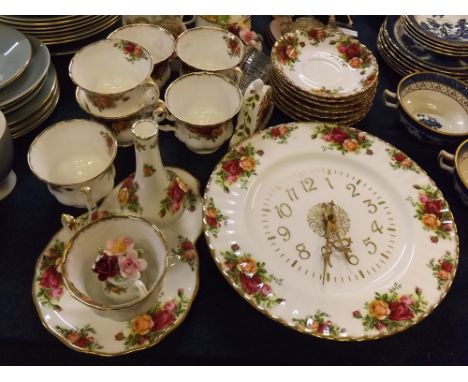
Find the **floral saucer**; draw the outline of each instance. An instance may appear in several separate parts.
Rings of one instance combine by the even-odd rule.
[[[275,44],[272,50],[272,61],[277,73],[293,86],[309,93],[317,93],[324,97],[333,97],[337,98],[353,96],[364,92],[370,88],[375,80],[378,69],[376,60],[372,53],[356,39],[339,32],[323,29],[303,29],[290,32],[284,35]]]
[[[199,260],[194,243],[202,232],[202,202],[198,197],[193,211],[186,211],[178,221],[162,230],[169,245],[169,253],[175,256],[175,260],[167,273],[160,293],[161,299],[155,306],[146,313],[135,317],[127,322],[119,322],[99,316],[73,298],[64,287],[60,264],[65,245],[72,236],[71,232],[63,228],[54,235],[37,261],[32,288],[33,299],[40,318],[45,328],[67,346],[77,351],[104,356],[114,356],[145,349],[155,345],[177,328],[185,319],[196,296],[199,284]],[[183,178],[195,190],[198,182],[183,170],[170,168]],[[107,214],[102,207],[92,216],[96,218]],[[87,220],[87,213],[76,220],[83,225]]]

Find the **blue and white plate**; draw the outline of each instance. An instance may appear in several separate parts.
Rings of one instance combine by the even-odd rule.
[[[409,21],[413,27],[428,38],[449,46],[456,47],[468,47],[468,15],[417,15],[415,16],[408,16]]]
[[[15,80],[26,68],[31,58],[32,51],[30,42],[23,34],[15,29],[0,23],[0,88],[3,88]]]
[[[35,89],[41,82],[44,78],[50,66],[50,54],[47,47],[40,41],[34,37],[28,35],[28,38],[32,48],[31,62],[20,76],[11,84],[1,89],[0,90],[0,108],[2,109],[14,102],[27,95]]]

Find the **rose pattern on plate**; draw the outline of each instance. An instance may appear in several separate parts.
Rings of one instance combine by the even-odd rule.
[[[120,100],[126,103],[130,98],[129,96],[121,95],[106,95],[92,94],[88,94],[87,97],[96,108],[100,111],[117,107],[116,102]]]
[[[367,48],[360,44],[358,40],[346,35],[341,35],[335,40],[330,41],[330,45],[331,44],[335,45],[338,51],[340,58],[347,62],[350,67],[357,69],[364,69],[370,66],[373,58],[373,56]],[[361,74],[365,74],[364,70]]]
[[[261,156],[265,153],[261,150],[256,150],[251,144],[247,144],[247,146],[241,146],[233,148],[231,150],[226,156],[224,160],[220,163],[220,167],[215,174],[215,182],[222,187],[225,192],[229,192],[229,186],[239,181],[241,189],[246,189],[248,181],[251,176],[256,175],[255,169],[259,162],[256,156]]]
[[[298,57],[300,53],[300,47],[305,47],[305,42],[299,40],[298,36],[293,33],[286,33],[280,40],[276,42],[272,54],[272,58],[282,66],[288,66],[291,70],[295,62],[298,61]]]
[[[54,310],[59,311],[63,310],[59,304],[58,304],[64,292],[63,285],[63,280],[61,272],[61,263],[65,245],[65,243],[59,240],[56,240],[53,246],[47,250],[42,256],[40,262],[38,273],[35,279],[38,284],[38,291],[36,296],[41,304]]]
[[[433,274],[437,281],[438,285],[438,290],[440,290],[453,278],[453,274],[455,269],[456,260],[452,257],[450,252],[446,250],[444,257],[437,260],[433,258],[430,261],[427,265],[432,270]]]
[[[220,209],[216,208],[214,204],[213,198],[210,198],[206,207],[205,214],[205,219],[207,230],[212,236],[217,237],[219,230],[223,224],[226,225],[227,221],[227,216],[223,215]]]
[[[288,139],[291,133],[291,132],[297,129],[297,125],[285,124],[284,125],[280,125],[264,130],[264,133],[262,137],[264,139],[271,139],[276,141],[281,144],[283,144],[287,142],[287,137]]]
[[[226,42],[227,43],[228,53],[230,57],[239,57],[241,52],[241,44],[236,38],[231,35],[229,36],[223,36],[223,38]]]
[[[343,330],[337,325],[332,322],[329,318],[330,316],[326,313],[319,310],[313,315],[308,315],[304,318],[300,319],[293,318],[292,320],[300,329],[323,335],[328,336],[338,337]]]
[[[109,154],[111,155],[113,153],[114,149],[114,140],[112,136],[107,132],[101,131],[100,134],[103,138],[105,141],[106,146]]]
[[[229,276],[232,282],[251,298],[254,300],[257,306],[264,309],[268,309],[283,302],[285,300],[276,296],[270,284],[275,283],[282,286],[282,280],[267,272],[264,262],[256,262],[249,253],[241,254],[238,244],[233,244],[230,250],[222,252],[223,260],[222,268]]]
[[[316,46],[321,42],[331,35],[331,33],[326,31],[326,30],[318,28],[312,28],[305,30],[301,30],[299,31],[301,35],[305,37],[310,41],[310,45],[315,46]]]
[[[367,155],[371,155],[374,153],[370,148],[373,142],[367,138],[366,133],[349,127],[338,127],[331,125],[324,124],[316,127],[315,132],[311,137],[313,139],[320,138],[326,142],[328,142],[328,146],[322,146],[322,150],[339,150],[343,155],[350,153],[360,154],[364,150]]]
[[[390,156],[391,159],[390,164],[393,169],[397,169],[408,170],[412,171],[416,173],[420,173],[418,166],[408,157],[400,151],[394,148],[386,148],[386,150]]]
[[[145,163],[144,162],[143,169],[143,173],[144,177],[149,177],[155,173],[156,171],[156,170],[151,164]]]
[[[217,138],[223,133],[223,126],[209,127],[194,127],[188,126],[186,127],[189,132],[189,138],[194,139],[198,141],[202,139],[205,139],[214,142],[216,142]]]
[[[90,334],[96,334],[96,330],[88,324],[80,329],[70,329],[58,326],[55,327],[56,329],[61,335],[64,340],[70,344],[85,350],[92,351],[96,350],[103,349],[103,346],[98,343],[93,336],[90,336]]]
[[[164,304],[160,302],[153,308],[146,313],[138,316],[128,322],[128,329],[124,332],[117,332],[114,337],[116,341],[124,341],[124,345],[126,350],[142,347],[146,347],[158,341],[166,329],[174,325],[181,314],[187,310],[189,303],[189,299],[185,297],[183,289],[179,289],[177,297],[166,301]]]
[[[182,262],[187,263],[190,267],[193,272],[195,269],[195,263],[197,255],[194,244],[188,239],[184,237],[179,235],[178,238],[178,242],[177,247],[171,249],[172,254],[178,258]]]
[[[160,217],[164,217],[168,212],[174,214],[179,211],[181,207],[187,208],[190,212],[195,210],[196,197],[192,190],[188,186],[187,184],[172,172],[168,171],[170,182],[168,186],[165,191],[166,197],[160,201],[160,209],[159,213]]]
[[[415,209],[416,214],[413,216],[421,221],[424,230],[435,233],[435,235],[430,238],[432,242],[437,243],[439,239],[447,239],[451,240],[453,235],[453,230],[452,217],[448,207],[447,203],[443,198],[441,192],[436,187],[429,185],[425,186],[417,185],[412,185],[418,192],[418,200],[416,201],[411,197],[406,198],[408,199]]]
[[[125,57],[129,62],[133,63],[136,61],[140,61],[138,60],[143,59],[147,60],[148,58],[145,53],[140,46],[132,42],[124,40],[120,40],[116,42],[115,41],[114,46],[123,51],[124,54],[128,56],[129,57]]]
[[[359,309],[352,313],[354,318],[360,319],[365,331],[376,330],[380,332],[385,331],[388,333],[405,328],[409,324],[415,323],[419,317],[425,313],[428,304],[420,288],[416,287],[414,293],[403,295],[396,292],[401,288],[401,284],[395,284],[389,291],[383,294],[376,292],[373,300],[365,303],[364,307],[365,315],[363,315]]]
[[[340,92],[344,90],[344,88],[340,86],[340,87],[332,89],[329,89],[323,86],[321,88],[315,89],[311,89],[310,91],[318,95],[336,95],[340,93]]]
[[[117,197],[121,210],[126,209],[132,212],[139,214],[143,214],[143,209],[139,203],[139,198],[137,193],[139,188],[139,184],[133,180],[135,175],[130,175],[124,180],[118,193]]]

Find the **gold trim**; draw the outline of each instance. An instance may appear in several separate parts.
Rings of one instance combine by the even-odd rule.
[[[29,56],[23,65],[17,69],[16,73],[0,86],[0,90],[7,86],[9,85],[17,79],[25,70],[31,61],[32,55],[32,45],[25,35],[24,37],[23,35],[24,40],[29,44]],[[5,25],[8,27],[10,26]]]
[[[36,17],[31,19],[23,17],[17,17],[8,15],[0,16],[0,19],[4,20],[8,20],[9,22],[21,25],[28,25],[38,26],[51,24],[53,25],[57,25],[71,23],[84,19],[90,16],[81,15],[83,16],[77,15],[71,15],[61,16],[51,19],[44,19],[40,20]]]
[[[153,63],[152,58],[148,51],[140,45],[130,41],[122,39],[102,39],[95,42],[85,46],[78,50],[72,58],[70,62],[68,70],[69,76],[74,85],[79,87],[87,92],[92,94],[104,96],[117,95],[124,94],[133,90],[145,83],[151,75],[154,66]],[[83,86],[77,83],[72,73],[76,58],[86,50],[93,46],[101,44],[112,43],[116,41],[128,42],[136,45],[142,50],[144,54],[146,54],[149,61],[148,73],[146,75],[139,83],[132,87],[132,88],[117,92],[99,92],[92,90],[87,89]]]
[[[466,139],[458,146],[456,151],[455,153],[455,157],[454,159],[456,171],[459,178],[466,188],[468,189],[468,179],[462,178],[461,174],[461,170],[459,167],[458,162],[458,158],[461,153],[461,149],[465,146],[468,146],[468,139]],[[468,149],[465,151],[468,152]]]
[[[55,34],[59,35],[61,34],[65,34],[81,27],[85,27],[96,22],[109,19],[109,16],[90,16],[89,18],[78,21],[74,23],[70,23],[69,25],[56,25],[48,24],[50,25],[33,26],[30,24],[24,25],[14,24],[18,29],[27,34],[40,35]]]
[[[118,146],[115,138],[110,129],[104,125],[98,122],[90,120],[82,119],[71,119],[69,120],[65,120],[51,125],[40,132],[35,138],[30,145],[28,150],[27,157],[28,164],[31,170],[36,177],[42,181],[49,185],[56,186],[76,186],[81,184],[86,183],[98,178],[106,172],[107,172],[112,165],[117,153]],[[97,124],[109,134],[113,141],[113,149],[109,165],[98,174],[90,179],[84,180],[79,182],[63,184],[61,183],[56,183],[48,181],[39,176],[34,170],[31,164],[30,160],[31,150],[33,146],[40,138],[47,131],[60,125],[66,124],[73,121],[78,121],[83,122]]]
[[[131,131],[134,136],[141,140],[149,140],[155,137],[156,137],[156,141],[155,144],[157,144],[159,132],[158,125],[154,120],[150,119],[141,119],[139,120],[134,122],[131,127]],[[149,136],[145,137],[143,137],[139,135],[135,132],[135,126],[140,123],[144,123],[142,122],[149,123],[150,123],[155,126],[155,129],[154,133]]]
[[[182,63],[195,70],[205,72],[219,73],[224,71],[231,70],[240,65],[243,61],[246,53],[244,44],[241,39],[232,33],[226,30],[217,27],[207,26],[202,26],[189,29],[181,33],[177,38],[175,42],[175,51],[178,57]],[[234,65],[225,68],[213,70],[197,67],[186,62],[180,55],[180,50],[178,50],[178,42],[186,35],[199,30],[213,30],[221,33],[228,36],[228,38],[233,38],[237,41],[241,50],[241,54],[239,56],[239,61]]]
[[[148,220],[144,218],[136,216],[115,214],[92,221],[74,233],[65,246],[61,262],[62,266],[62,273],[64,284],[71,296],[81,303],[91,308],[106,311],[118,311],[122,309],[133,307],[133,306],[149,299],[154,292],[160,289],[164,280],[169,264],[169,250],[166,238],[164,236],[157,226],[152,223]],[[87,231],[96,225],[111,220],[141,221],[152,228],[163,244],[165,251],[165,266],[163,272],[154,284],[147,290],[147,294],[129,302],[115,305],[108,305],[95,302],[85,294],[77,289],[73,283],[68,279],[67,264],[67,260],[77,238],[83,233]]]
[[[194,127],[195,128],[205,128],[214,127],[225,123],[231,120],[238,114],[242,107],[243,103],[243,96],[241,91],[238,85],[234,81],[227,77],[218,73],[201,71],[203,72],[195,72],[186,74],[179,77],[170,83],[165,92],[165,104],[170,114],[176,118],[180,122]],[[185,79],[189,77],[194,77],[195,76],[214,76],[219,78],[232,85],[237,91],[239,98],[239,104],[234,113],[228,118],[220,122],[213,123],[202,125],[204,124],[195,124],[185,121],[171,111],[169,105],[168,100],[168,96],[172,88],[176,83]]]
[[[170,58],[173,54],[175,50],[175,45],[176,41],[173,35],[166,29],[160,26],[154,24],[137,23],[131,24],[124,25],[110,33],[107,37],[107,39],[118,38],[113,36],[120,31],[136,27],[143,27],[152,28],[160,31],[169,36],[172,42],[172,47],[171,52],[168,56],[163,59],[156,61],[153,56],[153,67],[164,62]],[[133,42],[139,45],[142,45],[137,42]],[[149,54],[149,50],[147,48],[148,52]]]
[[[419,166],[410,156],[398,149],[397,150],[401,152],[413,161],[413,162],[427,178],[432,185],[439,191],[442,198],[446,203],[451,217],[451,221],[454,231],[454,236],[456,243],[456,252],[455,254],[456,262],[452,277],[445,289],[438,302],[430,307],[420,318],[402,329],[398,329],[390,333],[381,333],[376,336],[350,337],[345,337],[325,336],[298,326],[290,324],[285,320],[279,317],[272,315],[267,309],[259,308],[251,298],[236,285],[222,268],[222,264],[217,259],[215,250],[211,242],[211,235],[209,231],[209,227],[206,222],[206,210],[208,207],[208,194],[217,169],[220,165],[227,157],[231,151],[244,144],[248,140],[253,138],[262,133],[260,131],[240,142],[229,150],[219,161],[214,167],[206,185],[203,200],[203,223],[205,238],[211,255],[218,269],[226,280],[240,296],[258,311],[269,318],[289,328],[299,332],[305,334],[320,338],[342,342],[356,342],[371,341],[393,336],[403,332],[418,324],[431,314],[440,304],[445,298],[450,290],[458,268],[459,260],[459,240],[457,227],[449,205],[442,192],[437,186],[424,169]],[[393,149],[397,149],[394,146],[372,134],[365,133],[374,139],[379,141]],[[286,125],[295,125],[298,123],[290,123]],[[276,127],[272,125],[270,128]]]

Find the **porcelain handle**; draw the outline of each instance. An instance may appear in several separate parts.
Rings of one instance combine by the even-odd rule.
[[[92,197],[92,193],[91,188],[90,186],[85,186],[80,188],[80,191],[84,196],[86,204],[86,207],[88,211],[88,215],[87,222],[88,224],[92,222],[92,216],[95,211],[96,211],[97,207],[96,203],[95,202]]]
[[[157,124],[158,122],[158,128],[164,131],[175,131],[176,129],[176,125],[173,126],[168,124],[162,124],[159,122],[166,120],[171,121],[175,121],[175,119],[170,113],[166,105],[163,101],[159,100],[155,109],[152,114],[153,119]]]
[[[146,107],[150,106],[154,106],[158,101],[160,93],[158,85],[152,80],[148,80],[143,86],[144,92],[143,101]]]
[[[393,109],[397,109],[399,104],[398,102],[398,98],[396,93],[392,92],[387,89],[385,89],[383,93],[383,101],[385,105],[386,106]],[[390,102],[389,98],[394,99],[392,100],[397,101],[394,103]]]
[[[78,228],[78,224],[73,216],[68,214],[62,213],[61,216],[61,223],[64,228],[70,231],[73,231],[77,229]]]
[[[454,172],[454,167],[446,164],[444,163],[444,159],[453,163],[454,162],[455,156],[452,154],[451,154],[444,150],[441,150],[439,153],[438,157],[439,165],[442,169],[452,173]]]
[[[136,280],[135,279],[134,284],[138,291],[139,296],[142,297],[146,295],[147,295],[148,292],[147,289],[144,284],[141,280]]]

